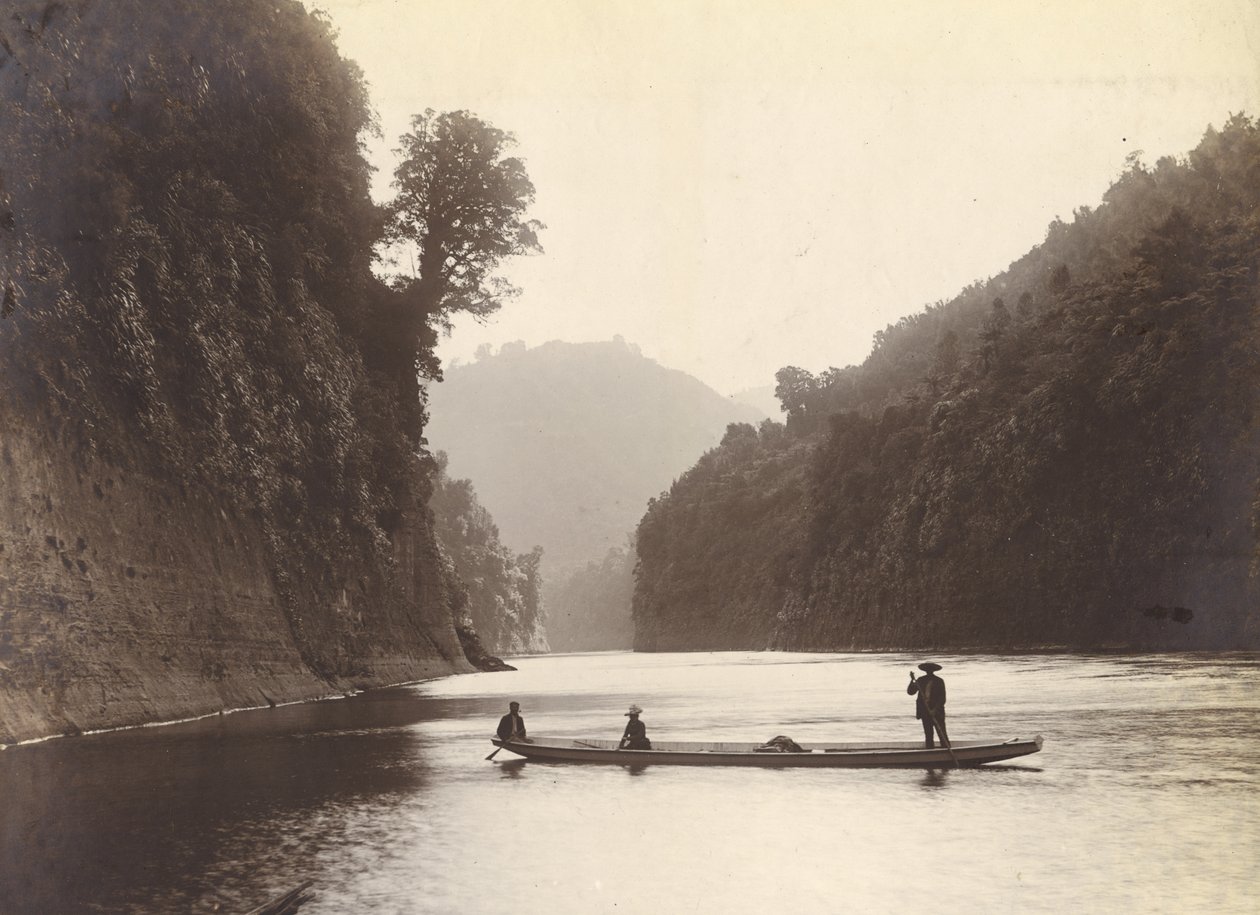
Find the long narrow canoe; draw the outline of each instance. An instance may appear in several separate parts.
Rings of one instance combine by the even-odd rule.
[[[661,764],[674,765],[733,765],[771,767],[825,767],[848,768],[892,767],[935,768],[972,767],[1038,753],[1043,745],[1041,736],[1026,739],[954,741],[951,748],[925,749],[921,743],[843,743],[803,744],[801,752],[758,752],[758,743],[655,742],[652,750],[618,750],[616,740],[561,737],[532,737],[527,741],[506,741],[491,737],[491,744],[531,760],[554,762],[586,762],[631,765]]]

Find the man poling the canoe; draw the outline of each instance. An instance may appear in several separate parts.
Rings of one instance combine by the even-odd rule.
[[[910,671],[910,682],[907,688],[907,694],[916,696],[916,718],[920,719],[924,730],[926,749],[934,749],[934,734],[939,735],[941,746],[949,750],[956,767],[958,762],[947,735],[945,724],[946,689],[944,680],[936,676],[936,672],[943,668],[934,662],[926,662],[918,665],[919,669],[925,673],[924,677],[916,680],[914,672]]]

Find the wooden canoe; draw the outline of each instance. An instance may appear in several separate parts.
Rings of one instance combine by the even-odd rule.
[[[760,752],[756,743],[723,743],[654,741],[652,750],[618,750],[618,740],[540,736],[524,741],[506,741],[492,737],[491,744],[531,760],[554,762],[585,762],[630,765],[740,765],[744,766],[854,768],[887,767],[934,768],[972,767],[1038,753],[1043,745],[1041,736],[1025,739],[954,741],[951,748],[925,749],[921,743],[831,743],[801,744],[802,752]]]

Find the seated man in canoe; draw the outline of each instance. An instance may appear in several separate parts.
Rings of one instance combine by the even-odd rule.
[[[632,704],[626,714],[630,719],[627,724],[619,745],[617,749],[648,750],[652,748],[649,740],[646,735],[646,727],[639,717],[643,710],[636,704]]]
[[[509,704],[509,712],[501,718],[496,731],[498,738],[505,741],[527,741],[525,723],[519,713],[520,703],[512,700]]]

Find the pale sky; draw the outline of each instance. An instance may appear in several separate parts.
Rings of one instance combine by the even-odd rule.
[[[547,224],[542,255],[509,263],[503,272],[525,292],[484,325],[463,320],[439,351],[444,360],[469,359],[482,343],[609,340],[618,333],[664,365],[691,373],[724,394],[772,383],[775,370],[791,363],[813,371],[861,362],[876,330],[996,273],[1043,239],[1051,219],[1097,203],[1135,149],[1148,161],[1190,151],[1206,129],[1239,111],[1260,116],[1260,4],[1253,0],[1061,0],[1054,2],[786,0],[306,0],[327,11],[341,32],[340,46],[366,73],[384,136],[371,144],[379,197],[388,197],[397,140],[414,112],[467,109],[514,135],[538,193],[531,215]]]

